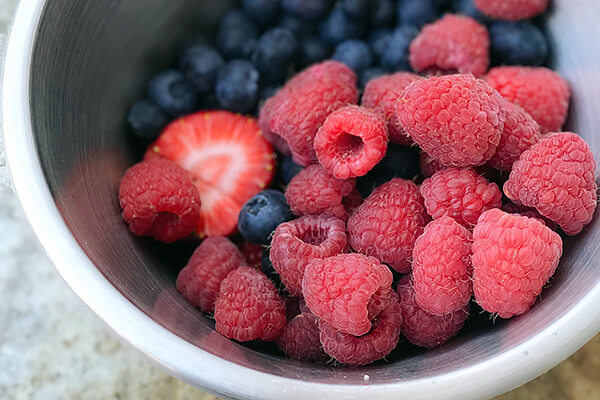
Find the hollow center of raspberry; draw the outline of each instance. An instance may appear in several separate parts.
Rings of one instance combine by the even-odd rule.
[[[305,232],[299,236],[299,239],[306,243],[314,246],[318,246],[324,242],[327,238],[327,233],[319,229],[310,229]]]
[[[340,134],[334,144],[334,147],[338,153],[343,158],[350,158],[354,157],[362,152],[364,144],[361,138],[344,132],[345,133]]]

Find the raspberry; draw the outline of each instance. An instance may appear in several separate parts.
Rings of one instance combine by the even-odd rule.
[[[352,365],[365,365],[384,358],[396,347],[399,339],[402,316],[400,306],[397,300],[397,296],[393,292],[393,299],[374,321],[371,330],[365,335],[358,337],[336,330],[334,326],[322,320],[320,322],[320,339],[326,353],[341,363]]]
[[[516,214],[527,217],[537,219],[546,224],[550,229],[555,230],[558,228],[558,225],[553,221],[541,215],[536,209],[527,207],[522,205],[510,202],[508,202],[502,205],[502,211],[506,212],[510,214]]]
[[[412,68],[416,71],[424,71],[430,69],[445,71],[455,71],[462,74],[472,73],[476,76],[480,76],[486,73],[489,65],[489,55],[490,39],[487,29],[471,17],[448,14],[442,18],[424,27],[421,32],[411,43],[409,50],[409,60]]]
[[[528,207],[534,207],[544,216],[559,224],[565,233],[569,235],[577,235],[592,219],[597,203],[597,187],[595,179],[595,171],[596,165],[593,155],[588,146],[578,135],[568,132],[563,132],[545,136],[538,143],[522,154],[520,158],[513,166],[509,179],[504,185],[504,191],[508,198]]]
[[[393,293],[391,286],[393,277],[391,270],[374,258],[359,254],[343,254],[322,259],[317,258],[312,260],[306,268],[303,280],[303,293],[306,304],[313,314],[332,325],[337,330],[357,336],[364,335],[370,330],[372,325],[371,320],[377,316],[387,305],[392,298]]]
[[[399,281],[397,290],[400,301],[400,305],[402,313],[402,333],[412,344],[423,347],[435,347],[440,345],[447,341],[458,333],[463,326],[469,314],[470,305],[468,304],[462,309],[451,313],[440,316],[428,313],[419,306],[415,300],[414,286],[409,275],[406,275]]]
[[[560,131],[566,119],[570,96],[570,90],[567,82],[555,72],[547,68],[541,67],[529,67],[508,66],[492,68],[488,73],[485,78],[489,85],[498,91],[508,101],[520,106],[538,122],[543,133]]]
[[[318,322],[316,317],[310,313],[301,313],[288,322],[288,323],[274,343],[289,357],[294,359],[308,361],[320,361],[325,360],[329,357],[323,350],[319,337],[320,333]]]
[[[240,267],[229,273],[223,281],[215,306],[214,316],[216,321],[215,329],[225,337],[243,342],[258,339],[269,341],[277,337],[286,324],[286,311],[285,304],[273,284],[264,274],[250,267]]]
[[[151,236],[157,240],[169,243],[174,242],[191,234],[197,228],[200,218],[200,199],[198,191],[185,171],[172,161],[163,159],[154,159],[141,162],[128,169],[121,181],[119,189],[119,200],[122,210],[122,216],[132,233],[141,236]]]
[[[389,138],[391,142],[404,145],[410,145],[413,143],[411,138],[405,133],[397,118],[396,111],[396,102],[406,87],[411,83],[422,78],[417,75],[406,72],[399,72],[394,74],[381,76],[368,82],[365,89],[361,102],[363,107],[370,108],[374,111],[382,115],[387,124]]]
[[[545,11],[548,6],[549,0],[474,0],[475,6],[483,13],[493,18],[497,19],[514,21],[518,20],[531,18]]]
[[[230,272],[246,263],[243,256],[234,244],[227,237],[212,237],[204,240],[194,252],[186,265],[180,272],[177,278],[176,287],[191,304],[207,312],[213,312],[215,301],[218,296],[221,283]]]
[[[365,175],[386,155],[388,138],[386,125],[378,115],[364,108],[357,106],[346,106],[331,113],[319,130],[314,141],[314,147],[319,161],[335,178],[344,179]]]
[[[448,75],[416,81],[406,88],[397,104],[397,110],[399,121],[415,142],[426,152],[441,163],[449,166],[462,167],[482,165],[493,156],[501,137],[505,118],[504,101],[499,94],[483,81],[469,75]]]
[[[415,297],[417,304],[427,312],[437,315],[442,315],[461,310],[469,303],[472,293],[470,250],[471,244],[471,233],[465,228],[450,217],[443,217],[432,222],[426,226],[423,234],[416,240],[413,252],[413,274]]]
[[[322,215],[318,216],[307,216],[279,225],[275,231],[271,244],[270,257],[273,267],[278,273],[288,292],[295,296],[302,296],[302,282],[306,266],[313,258],[324,258],[342,253],[347,245],[347,238],[344,222],[332,216]]]
[[[328,213],[342,219],[347,219],[345,208],[342,202],[344,197],[349,195],[355,187],[356,183],[355,179],[344,180],[336,178],[328,172],[319,164],[315,164],[307,167],[298,173],[290,182],[284,195],[294,214],[300,216],[304,215]]]
[[[343,198],[342,202],[346,211],[346,215],[349,216],[362,204],[363,198],[359,191],[355,188],[349,195]]]
[[[424,178],[428,178],[432,177],[435,173],[443,170],[449,168],[438,161],[423,151],[420,151],[419,156],[419,162],[421,174]]]
[[[506,213],[498,209],[494,209],[482,214],[473,232],[472,259],[474,274],[473,286],[476,300],[481,307],[490,313],[497,313],[502,319],[525,313],[535,301],[545,284],[553,274],[562,254],[562,240],[558,235],[537,219]]]
[[[506,119],[503,132],[498,146],[496,152],[489,161],[488,164],[494,168],[505,171],[510,171],[513,165],[519,158],[522,153],[540,140],[540,128],[537,122],[527,113],[520,107],[509,102],[505,102],[506,114]]]
[[[351,247],[358,252],[371,256],[377,257],[380,261],[389,265],[399,272],[404,273],[409,272],[413,246],[417,237],[421,235],[428,219],[419,189],[412,181],[395,178],[390,181],[378,187],[373,192],[355,211],[348,221],[348,234]]]
[[[284,154],[292,154],[294,161],[303,166],[307,166],[317,160],[313,147],[313,142],[318,130],[332,112],[348,104],[356,104],[358,100],[358,91],[356,85],[356,76],[352,70],[343,64],[335,61],[327,61],[314,65],[299,73],[286,84],[277,94],[269,99],[261,110],[259,124],[267,139]],[[273,140],[273,135],[280,139]]]
[[[248,241],[244,240],[242,244],[240,249],[246,261],[248,266],[255,268],[259,270],[261,269],[261,265],[262,255],[263,250],[262,246],[252,243]]]

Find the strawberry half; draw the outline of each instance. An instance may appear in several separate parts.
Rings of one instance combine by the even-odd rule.
[[[231,234],[236,230],[239,212],[246,201],[269,185],[274,174],[275,156],[272,146],[264,138],[258,126],[256,119],[225,111],[209,111],[191,114],[176,120],[167,127],[155,142],[150,145],[145,155],[146,159],[158,156],[167,158],[175,162],[188,171],[199,191],[202,205],[200,223],[197,231],[201,237],[208,237]]]

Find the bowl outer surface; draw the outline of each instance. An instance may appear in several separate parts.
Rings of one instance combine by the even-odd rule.
[[[8,45],[2,92],[2,109],[6,150],[15,187],[26,213],[43,246],[71,287],[115,332],[177,378],[224,397],[260,399],[342,399],[359,397],[429,399],[442,398],[481,399],[507,391],[537,376],[570,355],[600,330],[600,277],[599,252],[600,222],[596,219],[579,238],[565,240],[565,254],[555,278],[529,313],[516,319],[489,324],[474,324],[462,335],[438,349],[426,352],[398,349],[387,363],[360,368],[336,368],[292,361],[257,348],[243,347],[214,333],[212,322],[192,307],[174,290],[175,275],[186,261],[180,254],[189,254],[193,243],[168,247],[131,236],[120,219],[116,192],[122,172],[139,157],[123,123],[127,105],[143,94],[143,84],[151,74],[173,63],[175,55],[169,49],[189,32],[210,28],[228,2],[147,0],[86,0],[30,0],[21,2]],[[554,65],[573,87],[572,110],[568,128],[581,134],[588,141],[597,158],[600,153],[600,139],[596,134],[600,94],[600,47],[593,41],[599,32],[600,2],[558,0],[547,22],[554,49]]]

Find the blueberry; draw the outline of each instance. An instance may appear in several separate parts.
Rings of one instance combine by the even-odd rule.
[[[298,68],[304,68],[315,63],[322,61],[330,57],[332,53],[330,47],[317,37],[308,37],[300,40],[298,51]]]
[[[181,59],[180,68],[188,79],[192,82],[194,86],[199,93],[207,93],[213,90],[219,69],[224,65],[224,61],[220,54],[211,46],[205,45],[195,45],[197,46],[188,47]]]
[[[365,34],[365,27],[361,22],[348,18],[341,8],[336,7],[323,22],[320,26],[320,33],[322,40],[331,45],[336,46],[342,42],[349,39],[360,38]]]
[[[401,25],[408,25],[420,27],[436,19],[440,13],[438,6],[434,0],[401,0],[398,4],[398,23]]]
[[[249,58],[256,45],[256,41],[259,34],[258,30],[248,17],[243,12],[234,10],[227,14],[223,18],[220,23],[216,38],[217,47],[221,53],[226,59],[245,58]]]
[[[437,7],[440,12],[448,10],[451,6],[452,0],[433,0],[434,3]]]
[[[361,20],[369,17],[371,0],[340,0],[340,6],[347,16],[354,19]]]
[[[273,282],[275,286],[278,290],[282,290],[284,287],[279,274],[274,268],[270,259],[270,253],[269,249],[263,249],[263,253],[261,261],[261,269],[264,274]]]
[[[396,177],[406,179],[413,179],[419,172],[419,149],[416,147],[410,147],[402,146],[390,143],[386,155],[378,165],[376,166],[366,175],[357,179],[357,189],[364,197],[368,196],[376,187]]]
[[[264,28],[272,26],[278,18],[280,11],[279,0],[242,0],[242,6],[244,10],[256,24]]]
[[[234,8],[225,13],[222,17],[219,22],[219,27],[232,27],[246,24],[251,23],[250,17],[242,10],[238,8]]]
[[[314,22],[298,17],[294,15],[284,14],[280,20],[278,25],[289,30],[298,38],[300,38],[314,34],[316,30]]]
[[[395,71],[402,70],[410,70],[410,65],[408,59],[408,52],[411,41],[417,36],[418,32],[416,28],[409,26],[400,26],[393,31],[381,58],[381,65],[385,68]]]
[[[388,26],[393,25],[395,20],[396,10],[396,2],[393,0],[373,0],[371,7],[371,26],[374,28]]]
[[[332,57],[333,60],[339,61],[345,64],[352,69],[358,74],[372,65],[373,61],[373,55],[370,47],[365,41],[353,39],[355,40],[348,40],[343,42],[337,46]]]
[[[233,60],[224,66],[218,73],[216,85],[216,95],[220,105],[224,108],[234,112],[245,113],[251,111],[256,105],[258,98],[258,89],[259,73],[249,61],[243,60]]]
[[[333,2],[332,0],[282,0],[282,7],[285,11],[303,18],[312,19],[318,19],[324,16],[331,7]]]
[[[364,88],[369,81],[376,78],[386,74],[389,72],[385,69],[380,67],[372,67],[370,68],[365,70],[360,74],[359,85],[361,89],[365,89]]]
[[[481,22],[486,22],[488,19],[484,14],[479,11],[472,0],[453,0],[452,5],[452,9],[454,13],[468,16]]]
[[[544,35],[541,30],[529,21],[523,21],[511,22],[499,21],[491,24],[490,28],[491,48],[492,58],[496,64],[521,65],[528,65],[537,66],[543,64],[547,57],[548,53],[548,44]]]
[[[277,27],[265,32],[260,38],[252,55],[252,60],[256,68],[260,73],[264,82],[279,82],[286,78],[295,58],[297,41],[295,37],[288,29]]]
[[[161,132],[167,124],[168,120],[164,113],[154,104],[147,100],[139,100],[132,105],[127,116],[127,121],[133,133],[138,137],[144,140],[149,141],[154,140]]]
[[[290,220],[294,217],[291,211],[283,193],[279,191],[271,189],[267,189],[257,194],[245,203],[240,212],[238,219],[238,228],[241,235],[247,240],[254,243],[266,245],[269,244],[273,231],[282,223]]]
[[[375,56],[380,60],[382,56],[387,49],[387,47],[392,35],[392,29],[388,28],[379,28],[381,29],[374,30],[369,34],[368,41]]]
[[[271,86],[266,86],[262,88],[260,93],[259,100],[264,101],[273,96],[281,89],[281,86],[275,85]]]
[[[198,98],[192,83],[180,72],[176,70],[168,70],[157,75],[148,82],[147,91],[149,99],[165,113],[169,116],[174,117],[180,116],[191,112],[195,110],[198,102]]]
[[[279,170],[283,181],[287,185],[295,175],[296,176],[303,168],[303,167],[295,163],[292,158],[288,156],[284,156],[280,164]]]

